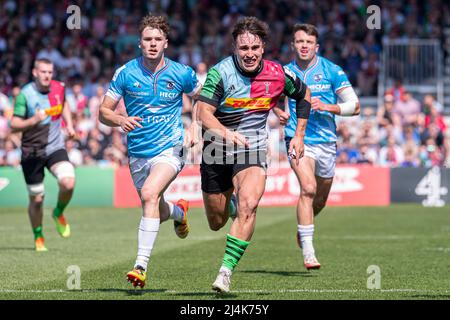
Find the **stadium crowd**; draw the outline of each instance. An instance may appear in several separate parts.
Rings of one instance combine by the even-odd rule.
[[[66,97],[72,112],[77,132],[77,139],[65,142],[71,161],[76,165],[95,165],[118,166],[126,164],[126,136],[119,130],[103,126],[97,119],[99,106],[115,69],[139,54],[136,22],[147,12],[167,14],[171,24],[170,45],[166,53],[168,57],[196,68],[199,81],[204,81],[208,68],[230,53],[231,43],[228,34],[231,25],[242,15],[256,15],[271,25],[271,38],[266,48],[265,58],[276,60],[284,64],[291,60],[291,26],[299,21],[316,25],[321,35],[320,54],[343,67],[359,96],[375,96],[377,92],[377,81],[383,37],[396,38],[437,38],[444,41],[443,24],[450,21],[449,6],[442,0],[429,1],[425,4],[416,0],[391,1],[377,1],[382,9],[382,30],[369,30],[365,27],[366,7],[376,1],[353,0],[349,1],[243,0],[216,1],[212,0],[112,1],[93,0],[81,1],[41,1],[8,0],[0,2],[0,166],[20,166],[20,137],[10,132],[8,122],[12,117],[14,101],[22,86],[31,80],[31,70],[34,59],[44,57],[53,61],[56,69],[55,79],[66,82]],[[415,166],[450,165],[450,148],[446,125],[441,114],[443,107],[429,94],[419,101],[400,86],[389,90],[382,105],[364,108],[361,116],[353,119],[338,118],[338,163],[365,163],[388,166]],[[269,120],[272,161],[286,161],[282,131],[273,115]],[[81,29],[69,30],[66,25],[66,7],[76,3],[81,9]],[[189,161],[198,163],[201,149],[197,146],[189,156]],[[191,110],[183,110],[186,126]],[[124,112],[123,103],[117,112]]]

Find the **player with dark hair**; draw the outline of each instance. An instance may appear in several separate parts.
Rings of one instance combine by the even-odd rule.
[[[305,24],[296,24],[293,29],[293,37],[292,48],[295,53],[295,59],[285,67],[306,83],[311,91],[311,113],[309,117],[304,140],[305,144],[305,153],[303,158],[298,161],[290,161],[291,166],[299,181],[301,189],[297,207],[297,239],[299,246],[303,249],[304,264],[307,269],[320,269],[320,264],[316,257],[313,245],[314,223],[314,218],[325,206],[332,184],[335,171],[336,159],[336,132],[335,115],[346,116],[358,115],[360,111],[359,101],[344,71],[338,66],[317,54],[319,47],[318,41],[319,35],[317,30],[313,25]],[[290,115],[278,108],[274,109],[282,124],[287,124],[285,128],[285,135],[286,145],[289,146],[295,134],[297,125],[296,108],[296,100],[288,99]]]
[[[269,31],[267,24],[254,17],[246,17],[236,23],[232,32],[234,47],[234,54],[226,58],[211,68],[199,97],[198,108],[199,119],[205,131],[203,155],[201,167],[201,183],[206,214],[211,230],[218,230],[226,224],[230,216],[235,218],[227,235],[225,253],[219,273],[213,285],[213,289],[219,292],[229,292],[232,273],[250,242],[255,227],[257,206],[265,190],[267,141],[266,122],[269,112],[277,103],[283,93],[296,101],[297,128],[289,147],[290,152],[298,161],[303,155],[303,136],[310,110],[309,91],[306,86],[294,73],[275,62],[262,59]],[[236,191],[236,199],[232,193]]]

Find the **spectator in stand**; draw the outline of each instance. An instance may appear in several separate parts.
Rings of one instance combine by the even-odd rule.
[[[201,62],[197,64],[196,69],[196,75],[199,82],[203,85],[206,79],[208,69],[206,63],[202,62]]]
[[[72,113],[81,114],[83,113],[85,108],[86,108],[88,100],[86,96],[82,93],[82,84],[80,83],[75,83],[72,87],[71,93],[67,94],[66,98],[68,103],[69,103],[70,109]]]
[[[103,100],[105,91],[103,87],[99,85],[96,88],[96,95],[91,97],[88,102],[89,115],[90,117],[94,122],[94,123],[98,123],[98,117],[99,109],[100,105]]]
[[[5,156],[4,154],[5,160],[5,165],[15,167],[19,167],[21,163],[21,152],[19,148],[14,144],[12,140],[8,139],[7,139],[5,143]]]
[[[402,98],[394,103],[394,109],[393,111],[400,119],[402,126],[407,125],[411,125],[415,127],[418,126],[421,114],[421,106],[419,101],[414,98],[410,92],[404,92]]]
[[[424,97],[423,101],[423,105],[424,113],[427,114],[430,109],[433,108],[439,113],[442,113],[444,108],[442,104],[441,104],[437,101],[436,100],[434,96],[430,94],[426,94]]]
[[[400,146],[396,144],[396,140],[394,136],[389,136],[387,140],[387,145],[380,149],[379,158],[379,164],[382,166],[396,167],[402,164],[404,160],[404,155],[403,150]]]
[[[380,65],[377,54],[371,53],[368,59],[363,61],[361,65],[361,69],[358,74],[358,87],[360,90],[360,94],[364,96],[371,96],[375,95],[376,91],[376,87],[375,87],[378,77]]]
[[[394,98],[394,102],[400,101],[404,99],[404,95],[406,92],[406,90],[403,85],[401,79],[398,78],[394,80],[394,82],[393,86],[386,91],[386,94],[392,95]]]
[[[404,150],[404,160],[401,164],[400,166],[403,167],[418,167],[420,164],[418,157],[418,153],[415,150],[408,148]]]

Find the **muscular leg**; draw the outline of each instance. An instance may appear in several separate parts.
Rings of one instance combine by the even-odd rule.
[[[62,215],[64,210],[67,206],[71,199],[73,194],[75,183],[75,175],[73,166],[70,162],[66,161],[61,161],[52,165],[49,169],[52,174],[57,178],[58,182],[59,190],[57,202],[55,209],[53,211],[53,216],[58,218]]]
[[[293,161],[291,161],[291,166],[298,179],[301,189],[297,207],[297,219],[298,223],[297,230],[297,240],[299,245],[302,249],[302,253],[304,258],[304,264],[307,269],[314,268],[320,268],[320,265],[315,257],[315,252],[313,244],[314,230],[314,219],[313,204],[315,200],[317,187],[315,175],[315,171],[316,161],[312,158],[308,156],[304,156],[298,165]]]
[[[265,190],[266,175],[263,168],[257,166],[253,166],[239,172],[234,176],[233,181],[237,196],[237,203],[239,215],[237,216],[232,225],[230,231],[230,235],[246,241],[250,240],[254,231],[256,219],[256,211],[260,200]]]
[[[160,213],[160,206],[164,191],[177,176],[176,170],[170,165],[162,163],[154,166],[139,192],[141,199],[143,211],[143,215],[140,222],[138,234],[138,249],[135,267],[139,266],[146,270],[157,235],[159,231],[159,226],[161,222],[168,219],[168,210],[164,210]]]
[[[203,199],[205,210],[206,216],[211,230],[216,231],[220,229],[227,223],[229,216],[228,210],[230,201],[234,188],[233,187],[228,190],[224,192],[220,193],[209,193],[203,192]]]
[[[330,192],[333,180],[333,178],[324,178],[317,176],[316,177],[317,185],[317,189],[316,196],[315,196],[313,204],[314,216],[317,216],[320,212],[325,206]]]
[[[264,171],[261,167],[253,166],[245,169],[237,173],[233,178],[233,184],[237,194],[237,209],[239,213],[232,223],[229,234],[227,234],[226,247],[221,268],[217,277],[213,285],[213,289],[220,292],[229,292],[229,283],[231,275],[245,251],[253,234],[256,220],[256,211],[260,200],[264,192],[265,187],[266,175]]]
[[[316,184],[316,179],[314,174],[315,170],[315,160],[309,157],[305,156],[300,159],[300,163],[297,165],[295,161],[291,161],[291,167],[296,175],[299,182],[301,188],[301,192],[298,200],[297,207],[297,220],[299,225],[310,225],[314,223],[313,206],[313,202],[315,198],[317,185]]]
[[[32,228],[34,230],[39,227],[42,226],[43,216],[43,205],[44,195],[37,195],[35,196],[29,196],[29,200],[28,213]]]
[[[163,200],[163,194],[170,184],[176,177],[177,173],[171,165],[160,163],[162,164],[156,164],[151,170],[150,174],[146,179],[142,188],[138,192],[141,198],[143,213],[143,217],[148,218],[154,218],[161,219],[162,222],[168,219],[168,211],[163,210],[162,215],[160,215],[160,201]],[[164,209],[164,204],[161,205]]]

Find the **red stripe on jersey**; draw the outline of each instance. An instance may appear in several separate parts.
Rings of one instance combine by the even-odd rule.
[[[250,98],[270,98],[270,108],[266,111],[268,111],[275,106],[282,93],[284,89],[285,83],[285,79],[283,67],[279,64],[275,62],[267,60],[264,60],[264,68],[256,77],[251,79]]]
[[[48,97],[50,105],[50,110],[46,111],[52,118],[51,117],[52,122],[57,120],[61,117],[62,113],[62,109],[64,104],[65,94],[65,89],[64,85],[60,82],[55,80],[52,80],[50,86],[50,92],[48,93]]]

